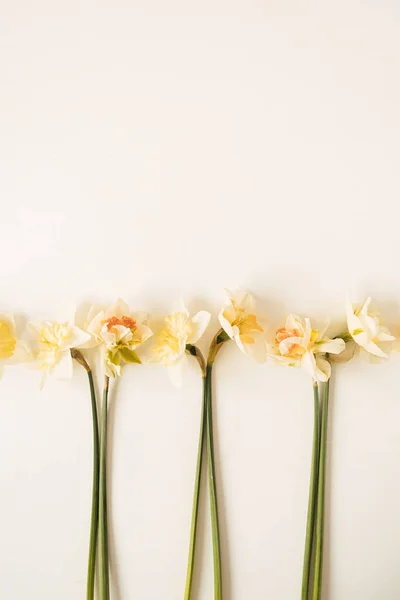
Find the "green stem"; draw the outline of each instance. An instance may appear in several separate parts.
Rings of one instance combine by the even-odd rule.
[[[100,480],[99,497],[100,501],[99,510],[99,565],[100,579],[99,592],[100,600],[110,600],[109,581],[108,535],[107,514],[107,420],[108,402],[109,378],[105,377],[103,396],[101,430],[100,459]]]
[[[324,539],[324,521],[325,499],[326,464],[327,448],[328,412],[329,390],[329,381],[321,384],[322,390],[322,405],[321,428],[320,454],[319,463],[318,492],[318,498],[316,524],[315,561],[314,562],[314,572],[312,592],[312,600],[320,600],[321,597],[322,585],[323,553]]]
[[[318,466],[319,456],[320,434],[320,414],[318,386],[315,381],[313,385],[314,399],[314,424],[310,480],[309,489],[309,494],[306,533],[304,557],[302,587],[301,596],[301,600],[308,600],[310,580],[310,571],[313,543],[315,523],[315,513],[317,497],[318,481]]]
[[[212,408],[212,364],[208,363],[206,373],[206,411],[207,433],[208,469],[210,499],[211,519],[213,548],[214,570],[214,600],[222,600],[222,582],[221,559],[219,527],[216,482],[214,450],[213,433]]]
[[[195,551],[197,528],[198,514],[200,493],[201,479],[203,453],[205,430],[206,408],[206,403],[207,399],[206,392],[207,387],[205,378],[203,375],[203,401],[201,415],[201,421],[198,447],[196,471],[195,483],[193,501],[190,535],[189,554],[185,587],[184,600],[189,600],[191,595],[194,566]]]
[[[88,567],[87,584],[87,592],[86,596],[87,600],[94,600],[95,571],[96,563],[96,554],[99,512],[99,437],[97,409],[95,391],[92,373],[89,369],[87,372],[90,386],[92,414],[93,430],[93,473],[91,522]]]

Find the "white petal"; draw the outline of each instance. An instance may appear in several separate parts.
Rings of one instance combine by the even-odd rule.
[[[329,379],[331,375],[331,366],[329,362],[323,358],[317,355],[316,358],[316,374],[317,380],[323,382],[327,382]]]
[[[181,388],[183,384],[183,377],[187,364],[187,356],[183,355],[175,364],[170,366],[166,367],[169,377],[173,385],[178,388]]]
[[[117,317],[130,316],[131,312],[129,307],[127,303],[123,299],[119,298],[114,304],[107,309],[105,316],[106,319],[114,316]]]
[[[211,314],[206,311],[199,311],[192,317],[191,321],[192,325],[191,330],[192,328],[192,335],[188,336],[187,343],[191,344],[195,344],[201,338],[209,324],[211,318]]]
[[[240,350],[245,354],[258,363],[264,363],[266,359],[266,350],[265,343],[264,339],[260,336],[254,335],[254,343],[250,344],[244,344],[239,332],[238,328],[234,326],[235,334],[234,339]]]
[[[134,335],[135,339],[136,337],[140,340],[138,345],[143,343],[153,336],[153,332],[150,328],[145,325],[141,325],[136,328]]]
[[[74,325],[72,327],[72,334],[68,341],[68,348],[77,348],[89,342],[93,338],[89,333],[85,332],[81,329]]]
[[[362,329],[362,327],[360,321],[356,315],[354,313],[353,307],[349,299],[350,298],[347,298],[346,303],[346,308],[347,324],[350,335],[354,337],[353,335],[353,331],[355,330]]]
[[[381,327],[376,337],[380,342],[384,342],[395,341],[396,337],[390,334],[389,330],[383,327]]]
[[[73,372],[73,361],[69,350],[65,350],[67,351],[62,352],[59,362],[52,368],[51,372],[54,377],[61,380],[71,379]]]
[[[279,350],[282,355],[285,355],[289,353],[292,346],[294,345],[298,345],[304,347],[304,338],[298,337],[292,337],[282,340],[279,344]]]
[[[364,304],[361,309],[357,311],[358,313],[358,315],[367,316],[368,314],[368,309],[371,302],[371,297],[368,297],[364,303]]]
[[[344,350],[346,345],[344,341],[340,338],[334,339],[329,339],[325,338],[320,341],[314,345],[315,352],[322,353],[340,354]]]
[[[388,356],[384,351],[380,349],[378,345],[371,341],[362,346],[366,351],[375,356],[382,358],[387,358]]]
[[[226,318],[224,314],[224,313],[226,309],[224,309],[220,312],[218,317],[222,328],[227,334],[231,339],[234,339],[234,332],[232,327],[230,323]]]
[[[301,365],[310,375],[313,379],[313,380],[317,380],[317,370],[315,357],[313,353],[311,352],[307,352],[302,356],[301,361]]]
[[[296,315],[292,314],[291,314],[287,317],[286,322],[286,330],[289,332],[297,331],[300,336],[304,335],[305,329],[305,320],[300,317]]]

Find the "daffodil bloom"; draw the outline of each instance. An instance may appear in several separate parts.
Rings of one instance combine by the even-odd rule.
[[[156,361],[167,367],[168,374],[173,384],[178,387],[182,386],[183,371],[187,364],[187,354],[188,350],[187,346],[196,344],[204,333],[210,321],[211,316],[209,312],[205,311],[199,311],[191,318],[188,311],[183,305],[179,311],[170,314],[165,318],[163,327],[158,336],[156,344],[153,350],[153,355]]]
[[[5,364],[15,364],[21,362],[27,361],[29,356],[27,350],[22,341],[17,338],[16,328],[13,316],[11,315],[0,314],[0,378],[3,376]]]
[[[93,307],[89,314],[89,322],[86,329],[91,336],[94,345],[100,345],[104,348],[105,352],[104,360],[105,364],[105,374],[109,377],[116,377],[122,374],[122,363],[142,363],[135,350],[139,346],[152,336],[152,332],[146,325],[146,314],[132,312],[127,304],[121,299],[120,299],[107,310],[97,312]]]
[[[31,335],[31,340],[33,353],[34,365],[42,371],[41,387],[42,387],[48,374],[52,375],[58,379],[68,379],[72,377],[73,369],[73,362],[71,354],[71,349],[83,346],[90,340],[90,335],[79,328],[75,325],[68,322],[45,321],[37,323],[32,322],[28,324],[28,330]]]
[[[369,297],[361,307],[354,309],[350,301],[347,301],[347,322],[349,334],[358,345],[369,353],[380,358],[385,358],[389,355],[378,345],[384,342],[391,342],[397,339],[392,335],[388,329],[380,324],[379,317],[376,313],[373,313],[368,309],[372,299]]]
[[[345,343],[343,339],[330,339],[324,336],[326,328],[320,332],[312,328],[310,319],[306,318],[304,319],[296,315],[289,315],[286,321],[285,327],[278,329],[275,336],[275,343],[267,347],[269,356],[274,360],[280,363],[295,367],[301,366],[307,370],[315,381],[327,382],[331,374],[331,364],[322,356],[325,354],[340,354],[345,348]]]
[[[225,306],[221,311],[219,315],[219,320],[222,328],[229,337],[234,340],[241,351],[252,358],[257,362],[263,363],[266,357],[264,335],[263,337],[264,329],[259,323],[255,311],[255,300],[248,292],[238,292],[234,294],[228,290],[226,290],[227,301]]]

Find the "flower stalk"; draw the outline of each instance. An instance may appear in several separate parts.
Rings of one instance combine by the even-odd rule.
[[[326,467],[327,453],[328,414],[329,400],[329,379],[327,383],[321,383],[322,391],[321,425],[320,426],[321,430],[319,464],[318,487],[318,495],[316,519],[315,530],[316,530],[315,543],[314,574],[313,577],[312,600],[321,600],[323,563],[325,508]]]
[[[207,400],[206,389],[206,367],[204,358],[199,349],[195,346],[187,344],[186,351],[197,359],[201,369],[203,385],[203,399],[201,413],[200,429],[198,447],[195,481],[193,500],[190,534],[189,551],[184,600],[189,600],[191,596],[194,569],[197,529],[200,493],[203,457],[204,451],[206,412],[206,404]]]
[[[318,481],[319,452],[320,440],[320,408],[318,388],[318,384],[315,380],[313,383],[314,405],[314,423],[312,453],[308,507],[306,531],[305,549],[304,554],[301,600],[308,600],[309,596],[309,590],[311,574],[311,563],[315,525],[315,514],[317,501]]]
[[[86,370],[88,377],[90,390],[92,415],[93,433],[93,470],[92,493],[91,521],[90,532],[87,584],[86,600],[94,600],[95,574],[99,512],[99,440],[98,419],[96,399],[93,377],[92,372],[89,365],[80,351],[74,348],[71,351],[71,356]]]
[[[110,600],[109,579],[108,533],[107,512],[107,422],[108,404],[109,382],[109,377],[105,375],[103,394],[101,429],[100,458],[99,511],[99,573],[100,577],[99,592],[100,600]]]

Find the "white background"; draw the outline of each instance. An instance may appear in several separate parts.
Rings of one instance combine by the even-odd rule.
[[[272,331],[288,310],[320,318],[342,318],[347,291],[357,301],[372,293],[389,325],[399,320],[400,272],[399,250],[400,10],[396,0],[343,0],[327,2],[205,0],[201,2],[178,1],[0,0],[0,85],[1,309],[36,318],[65,318],[74,303],[126,299],[135,307],[160,316],[171,309],[176,298],[183,297],[193,311],[204,307],[216,315],[223,300],[223,287],[244,287],[253,291]],[[312,433],[312,388],[306,373],[253,364],[231,344],[219,355],[215,370],[215,420],[225,600],[298,600],[300,588]],[[37,373],[18,367],[8,370],[0,386],[0,597],[5,600],[79,600],[84,599],[90,510],[92,445],[90,408],[86,374],[78,367],[71,382],[50,381],[40,394]],[[183,597],[202,382],[194,365],[180,391],[172,388],[161,366],[131,367],[112,391],[110,435],[110,520],[113,600],[176,600]],[[359,358],[334,370],[330,419],[327,522],[323,600],[397,600],[400,596],[400,357],[394,355],[386,364],[370,365]],[[194,600],[212,599],[212,560],[208,508],[204,492]],[[201,346],[205,349],[218,325],[215,318]]]

